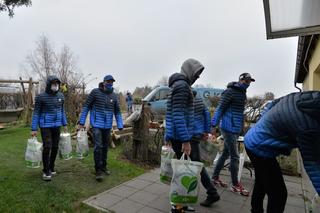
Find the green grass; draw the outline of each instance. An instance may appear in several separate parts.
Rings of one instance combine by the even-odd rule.
[[[5,130],[0,130],[0,212],[47,212],[99,212],[80,203],[90,196],[97,194],[131,179],[143,173],[143,169],[133,164],[121,160],[120,155],[121,151],[121,147],[114,149],[110,149],[108,153],[108,166],[112,173],[111,175],[106,177],[102,183],[95,180],[92,148],[88,157],[82,160],[74,158],[67,161],[56,159],[56,168],[58,175],[54,177],[51,182],[46,182],[41,179],[41,168],[35,169],[26,168],[24,158],[24,154],[28,137],[30,133],[29,128],[10,128]]]

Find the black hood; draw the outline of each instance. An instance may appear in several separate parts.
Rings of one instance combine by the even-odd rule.
[[[297,102],[297,107],[302,111],[308,114],[316,119],[320,119],[320,92],[316,91],[308,91],[306,92],[302,92],[300,98]]]
[[[242,91],[246,92],[246,89],[245,89],[240,86],[239,82],[230,82],[229,84],[228,82],[227,88],[230,88]]]
[[[104,86],[103,82],[101,82],[98,84],[98,88],[101,90],[104,90]]]
[[[53,81],[58,81],[59,86],[60,86],[61,82],[59,78],[58,77],[54,75],[49,75],[51,76],[48,76],[46,83],[46,90],[45,88],[46,93],[52,94],[54,93],[51,89],[51,85]],[[56,91],[55,93],[57,93]]]
[[[174,73],[174,74],[170,76],[169,80],[168,84],[169,82],[169,87],[171,87],[174,83],[175,82],[179,80],[181,80],[185,81],[189,84],[190,84],[186,76],[180,73]]]

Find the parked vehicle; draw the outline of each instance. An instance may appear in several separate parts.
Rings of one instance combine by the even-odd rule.
[[[149,104],[150,108],[155,120],[161,120],[165,117],[167,100],[170,89],[168,86],[159,86],[152,90],[146,97],[142,99],[143,102]],[[211,102],[208,97],[218,96],[222,95],[220,94],[225,90],[216,88],[210,88],[196,87],[192,89],[197,92],[197,97],[201,97],[207,107],[211,107]]]

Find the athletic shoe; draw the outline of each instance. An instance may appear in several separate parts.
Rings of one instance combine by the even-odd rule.
[[[234,185],[230,187],[230,190],[235,193],[238,193],[243,196],[249,196],[249,192],[245,189],[244,188],[241,183],[236,184],[238,185]]]

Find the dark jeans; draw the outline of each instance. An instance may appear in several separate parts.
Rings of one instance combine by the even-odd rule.
[[[252,208],[251,211],[253,213],[263,213],[263,201],[266,194],[268,197],[267,213],[281,213],[284,211],[287,197],[287,191],[282,174],[281,170],[276,158],[266,158],[260,157],[251,152],[250,150],[246,149],[248,155],[253,165],[255,172],[255,180],[251,203]]]
[[[238,184],[238,177],[239,163],[238,142],[238,134],[236,134],[222,130],[221,130],[224,140],[224,148],[222,154],[218,160],[214,170],[212,178],[218,178],[221,171],[221,170],[224,166],[225,162],[229,157],[230,155],[230,170],[232,182],[233,186]]]
[[[210,197],[211,196],[215,196],[217,195],[217,191],[213,184],[212,184],[209,176],[204,166],[200,174],[201,176],[201,182],[207,191],[207,195],[209,199]],[[191,152],[190,157],[192,161],[196,161],[200,162],[200,158],[199,147],[200,138],[196,137],[193,137],[191,140]],[[183,153],[181,152],[182,146],[182,142],[178,141],[172,141],[172,147],[176,154],[178,160],[179,159],[180,159]]]
[[[93,128],[94,148],[94,154],[95,168],[96,172],[102,171],[106,171],[107,169],[107,159],[108,145],[110,141],[110,129],[107,129]]]
[[[43,150],[42,155],[43,167],[43,171],[44,173],[48,173],[50,171],[54,171],[55,164],[55,160],[58,152],[58,147],[60,136],[60,127],[56,127],[58,128],[41,128],[40,130],[43,143]]]

